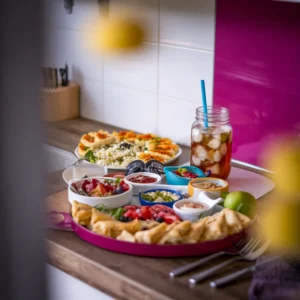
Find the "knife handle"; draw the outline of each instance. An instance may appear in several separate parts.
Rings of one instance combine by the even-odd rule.
[[[251,273],[255,271],[255,266],[252,266],[248,267],[238,271],[226,276],[220,278],[210,282],[210,286],[216,288],[217,288],[226,284],[246,274]]]
[[[199,267],[208,262],[212,260],[225,254],[225,253],[223,250],[222,252],[218,252],[208,256],[204,258],[188,264],[180,267],[173,270],[169,273],[170,277],[174,277],[185,274],[186,273],[193,270],[198,267]]]
[[[230,259],[229,259],[222,263],[212,267],[195,275],[189,278],[189,283],[191,284],[195,284],[204,280],[212,275],[216,272],[228,265],[229,265],[237,261],[242,259],[242,257],[238,256],[239,257],[234,257]]]

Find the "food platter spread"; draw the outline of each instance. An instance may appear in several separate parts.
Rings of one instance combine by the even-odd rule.
[[[74,201],[72,205],[71,217],[72,219],[72,229],[79,237],[88,242],[102,248],[113,251],[123,253],[142,256],[173,257],[197,255],[212,253],[220,251],[235,245],[241,238],[245,236],[246,231],[251,224],[251,220],[244,215],[229,209],[224,209],[211,215],[194,222],[188,221],[189,220],[181,221],[172,209],[162,205],[155,205],[151,207],[130,205],[120,208],[112,210],[107,210],[104,206],[94,207]]]
[[[170,163],[177,159],[181,155],[182,151],[180,147],[169,138],[163,138],[153,134],[138,134],[132,131],[124,131],[109,133],[103,130],[100,130],[96,132],[90,132],[83,135],[75,151],[75,155],[79,158],[86,157],[89,162],[108,167],[111,169],[125,169],[129,163],[135,160],[141,160],[145,162],[152,160],[156,160],[164,164]]]

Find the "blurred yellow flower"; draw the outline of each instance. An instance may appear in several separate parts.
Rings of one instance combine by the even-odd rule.
[[[100,50],[104,51],[108,53],[113,52],[119,52],[123,51],[132,50],[140,46],[144,37],[144,30],[141,24],[137,23],[137,22],[127,18],[119,18],[117,19],[108,20],[104,23],[103,23],[97,34],[96,40],[97,39]]]
[[[300,140],[295,138],[285,137],[269,147],[266,153],[268,158],[267,163],[267,167],[275,172],[275,176],[274,178],[276,185],[277,190],[281,193],[287,196],[295,195],[296,196],[300,194]]]

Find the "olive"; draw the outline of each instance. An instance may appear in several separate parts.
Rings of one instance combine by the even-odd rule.
[[[119,219],[119,221],[123,222],[127,222],[126,221],[127,218],[125,216],[121,216]]]
[[[139,167],[133,167],[129,169],[127,169],[126,175],[128,175],[139,172],[144,172],[142,171],[144,170]]]
[[[148,168],[148,172],[154,173],[160,175],[160,173],[158,169],[155,167],[151,166]]]
[[[114,192],[114,194],[119,194],[123,193],[123,190],[121,186],[120,186],[116,188]]]
[[[129,164],[128,164],[127,168],[129,169],[133,167],[141,167],[139,168],[144,169],[145,167],[145,163],[143,161],[139,160],[135,160],[133,161]]]
[[[120,146],[121,150],[128,149],[130,149],[133,145],[126,142],[124,142],[120,144]]]
[[[164,165],[158,161],[156,160],[151,160],[147,162],[145,166],[145,167],[148,171],[150,167],[153,167],[157,169],[159,173],[163,173]]]
[[[155,221],[160,223],[164,222],[164,218],[163,217],[159,217],[155,219]]]

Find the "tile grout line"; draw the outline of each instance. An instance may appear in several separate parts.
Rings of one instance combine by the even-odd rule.
[[[159,97],[159,81],[160,77],[159,75],[160,51],[160,11],[161,5],[160,0],[158,0],[158,33],[157,58],[157,85],[156,106],[157,104],[156,111],[156,134],[158,134],[159,130]]]
[[[212,79],[212,105],[214,105],[214,88],[215,68],[216,52],[215,53],[216,45],[216,40],[217,20],[217,0],[215,0],[214,18],[214,27],[215,25],[214,32],[214,52],[213,50],[214,57],[212,65],[213,70]]]
[[[174,44],[160,41],[160,29],[159,29],[158,28],[158,33],[159,37],[158,38],[158,42],[145,40],[144,39],[143,43],[154,44],[176,48],[184,49],[189,50],[198,51],[208,53],[214,53],[215,50],[213,48],[212,50],[208,49],[204,49],[193,47],[183,46],[179,44]],[[88,33],[93,34],[94,32],[90,30],[79,29],[75,28],[59,26],[50,26],[52,27],[47,26],[43,29],[54,31],[59,30],[74,31],[72,32]],[[159,28],[160,28],[160,24],[160,20],[158,20]],[[159,17],[160,17],[160,12],[158,13]]]

